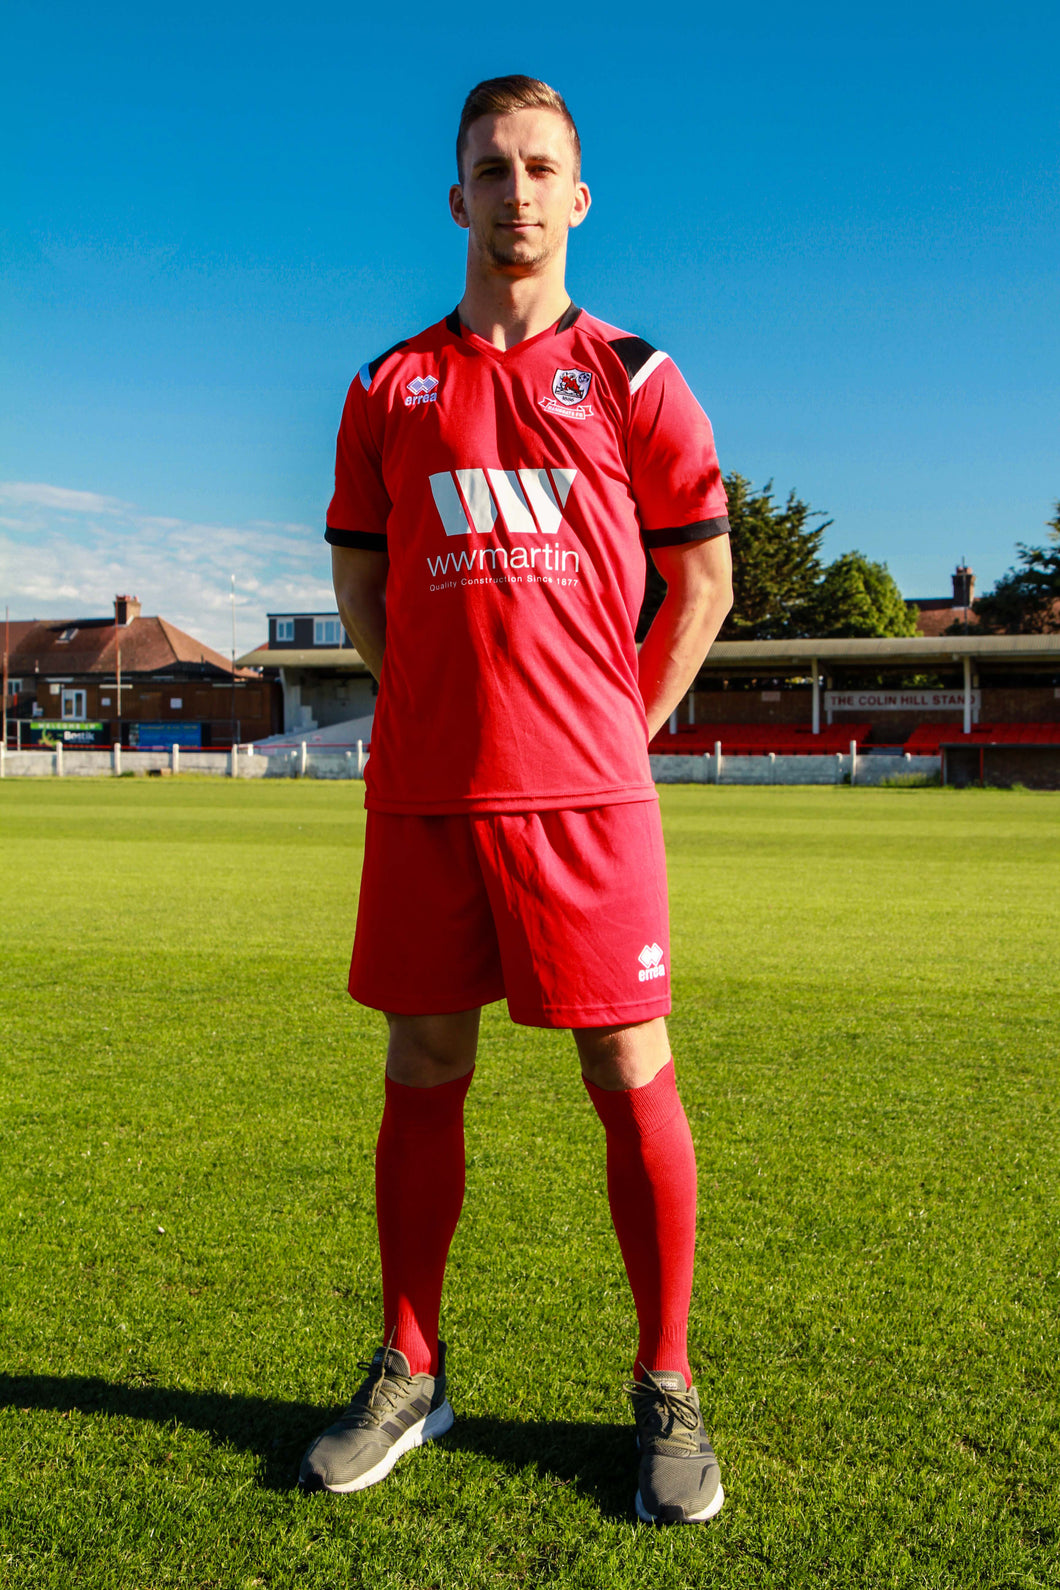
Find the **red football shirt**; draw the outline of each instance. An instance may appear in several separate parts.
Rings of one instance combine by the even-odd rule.
[[[328,510],[326,539],[334,545],[378,548],[388,553],[386,645],[366,776],[366,805],[398,814],[497,811],[587,806],[654,798],[633,634],[645,586],[645,547],[670,545],[727,532],[726,502],[709,421],[667,355],[572,306],[555,326],[505,351],[463,328],[456,313],[364,366],[350,388],[338,437],[335,492]]]

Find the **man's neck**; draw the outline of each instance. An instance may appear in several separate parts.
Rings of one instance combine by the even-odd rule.
[[[570,302],[562,274],[511,278],[495,273],[483,276],[473,274],[470,262],[464,296],[458,306],[460,319],[473,333],[500,349],[508,349],[547,329],[563,315]]]

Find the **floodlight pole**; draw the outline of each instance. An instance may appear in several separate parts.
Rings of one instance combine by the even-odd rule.
[[[5,604],[5,629],[2,668],[2,684],[3,694],[2,717],[2,745],[5,752],[7,747],[7,731],[8,711],[7,707],[9,672],[9,607]]]
[[[230,577],[231,633],[231,676],[232,680],[231,695],[231,742],[234,747],[236,740],[236,654],[234,573]]]

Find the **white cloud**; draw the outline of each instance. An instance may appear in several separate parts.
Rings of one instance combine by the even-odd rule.
[[[334,611],[328,551],[317,528],[295,524],[213,525],[146,512],[116,499],[52,485],[0,482],[0,498],[10,510],[0,520],[0,597],[15,618],[102,617],[112,612],[115,593],[139,596],[145,613],[159,615],[227,655],[232,645],[231,576],[235,577],[236,651],[242,653],[265,640],[267,611],[279,609]]]
[[[55,509],[75,513],[89,513],[121,511],[127,506],[117,500],[92,492],[73,490],[41,483],[13,482],[0,482],[0,499],[19,504]]]

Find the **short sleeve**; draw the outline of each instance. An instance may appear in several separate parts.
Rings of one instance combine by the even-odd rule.
[[[368,406],[368,393],[359,375],[351,385],[345,403],[337,440],[334,493],[327,511],[325,538],[331,545],[386,550],[387,525],[392,505],[383,481],[381,453],[372,431]]]
[[[634,378],[629,436],[630,484],[642,526],[642,539],[648,548],[675,545],[728,533],[727,503],[710,422],[673,362],[666,355],[655,355],[644,381]]]

